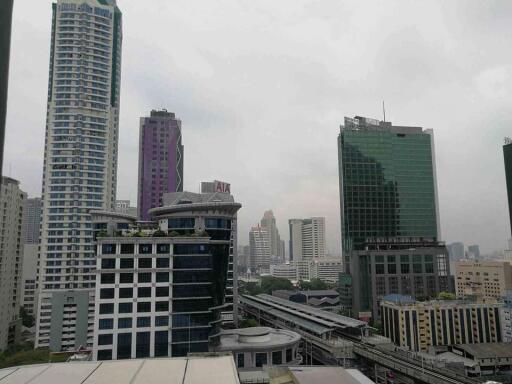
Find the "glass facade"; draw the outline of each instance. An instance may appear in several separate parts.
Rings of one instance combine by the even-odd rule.
[[[367,239],[406,237],[438,239],[437,220],[435,174],[432,149],[432,136],[420,128],[412,127],[394,127],[389,123],[378,122],[364,118],[346,119],[338,138],[343,251],[362,250]]]
[[[512,227],[512,142],[509,142],[509,139],[506,139],[506,143],[503,147],[504,159],[505,170],[508,202],[509,212],[509,216],[511,223],[511,229]]]

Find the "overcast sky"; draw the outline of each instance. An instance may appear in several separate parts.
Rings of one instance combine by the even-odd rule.
[[[340,252],[338,167],[336,139],[344,116],[360,115],[382,119],[382,99],[386,101],[386,118],[395,124],[416,125],[434,129],[443,240],[479,244],[484,252],[504,249],[510,233],[507,208],[502,149],[503,136],[512,136],[512,1],[473,0],[450,1],[238,0],[117,0],[123,14],[124,28],[119,156],[118,198],[136,200],[137,180],[138,118],[154,108],[168,108],[182,120],[185,155],[185,190],[198,191],[200,181],[218,179],[230,182],[236,199],[244,205],[239,215],[239,244],[247,243],[249,227],[259,221],[265,209],[273,209],[283,238],[288,241],[287,220],[293,217],[326,216],[328,251]],[[21,180],[22,188],[32,196],[40,196],[43,158],[52,2],[45,0],[15,0],[4,173]]]

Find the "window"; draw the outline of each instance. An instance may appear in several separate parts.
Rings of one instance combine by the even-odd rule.
[[[157,258],[156,261],[156,267],[159,268],[169,268],[170,262],[169,263],[169,258]]]
[[[133,298],[133,288],[120,288],[119,291],[119,298]]]
[[[376,264],[375,267],[375,273],[378,274],[384,274],[384,264]]]
[[[180,255],[201,254],[209,254],[209,247],[208,245],[196,244],[175,244],[174,247],[174,255]]]
[[[169,309],[169,303],[170,302],[166,301],[155,302],[155,312],[157,312],[168,311]]]
[[[100,289],[100,299],[113,299],[114,297],[114,288],[104,288]]]
[[[138,290],[137,295],[139,298],[146,297],[151,297],[151,287],[138,287]]]
[[[168,219],[168,229],[193,229],[195,226],[195,219],[193,218],[170,218],[172,219]]]
[[[119,281],[121,284],[126,283],[133,283],[133,273],[121,273],[120,276],[120,281]]]
[[[155,326],[168,326],[169,322],[169,317],[167,316],[156,316],[155,319]]]
[[[140,244],[139,247],[139,254],[151,254],[152,252],[152,244]]]
[[[168,338],[168,331],[156,331],[155,334],[154,349],[154,353],[155,357],[162,356],[168,356],[168,347],[169,343]]]
[[[282,351],[276,351],[272,352],[272,365],[281,365],[282,363]]]
[[[121,244],[121,254],[134,254],[134,244]]]
[[[169,296],[169,287],[156,287],[156,297],[164,297]]]
[[[152,280],[152,275],[153,274],[145,272],[147,273],[138,273],[138,282],[141,283],[150,283]]]
[[[132,326],[132,318],[119,318],[118,321],[118,328],[131,328]]]
[[[137,305],[137,312],[142,313],[147,312],[151,312],[151,303],[149,302],[138,302]]]
[[[102,259],[101,262],[101,268],[104,269],[115,269],[115,259],[111,258],[107,258],[109,259]]]
[[[102,254],[115,254],[116,252],[116,245],[114,244],[102,244]]]
[[[169,273],[167,272],[157,272],[156,275],[156,282],[169,282]]]
[[[157,254],[169,254],[170,252],[170,245],[168,244],[157,244]]]
[[[119,313],[131,313],[133,309],[133,304],[131,303],[119,303],[118,310]]]
[[[409,274],[410,272],[410,265],[408,264],[401,264],[401,274]]]
[[[112,303],[103,303],[105,304],[100,304],[99,309],[99,313],[102,314],[112,314],[114,311],[114,304]]]
[[[289,349],[286,349],[286,362],[288,363],[292,361],[293,359],[293,351],[290,347]]]
[[[396,274],[396,264],[388,264],[387,266],[388,270],[388,274]]]
[[[120,359],[127,359],[131,358],[131,354],[132,334],[130,333],[120,333],[119,335],[118,333],[117,344],[117,358]]]
[[[136,357],[139,358],[149,357],[150,353],[150,332],[137,332],[136,337]]]
[[[256,367],[262,367],[262,366],[267,364],[267,353],[256,353],[255,356],[256,363]]]
[[[137,320],[137,327],[140,328],[147,327],[151,327],[151,317],[138,317]]]
[[[112,360],[112,350],[108,349],[109,350],[98,350],[98,360]]]
[[[99,335],[98,336],[98,345],[109,345],[113,344],[113,335],[111,334],[101,334]]]
[[[150,258],[139,258],[138,261],[138,267],[141,268],[151,268],[152,266],[152,259]]]
[[[101,274],[101,284],[114,284],[115,282],[115,274],[113,273],[104,273],[106,274]]]
[[[134,262],[133,258],[121,258],[120,261],[120,268],[123,269],[133,269],[134,267]]]
[[[99,319],[99,328],[100,330],[109,329],[113,329],[113,319]]]
[[[245,356],[244,353],[238,353],[237,356],[237,367],[239,368],[243,368],[244,366],[244,361],[245,363],[244,356]]]

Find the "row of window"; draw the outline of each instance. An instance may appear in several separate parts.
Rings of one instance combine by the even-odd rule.
[[[161,257],[156,259],[154,267],[153,264],[153,258],[140,258],[136,259],[132,258],[123,258],[119,259],[119,269],[133,269],[135,266],[135,260],[137,260],[137,266],[139,269],[162,268],[170,268],[170,259],[165,257]],[[116,259],[106,258],[101,260],[101,267],[103,270],[114,269],[116,268]]]

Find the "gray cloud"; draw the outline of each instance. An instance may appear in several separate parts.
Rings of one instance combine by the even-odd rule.
[[[249,227],[259,221],[265,209],[274,209],[283,238],[288,238],[287,218],[315,215],[327,216],[328,247],[333,253],[340,250],[338,174],[336,139],[343,116],[362,115],[381,118],[381,100],[386,99],[388,119],[397,124],[418,125],[435,129],[440,200],[443,235],[446,240],[480,244],[485,252],[504,248],[509,229],[501,145],[503,136],[509,135],[512,119],[508,101],[512,95],[511,34],[510,18],[512,7],[509,1],[404,1],[266,0],[174,1],[155,0],[144,2],[118,0],[124,15],[124,31],[118,196],[135,201],[139,118],[153,108],[166,107],[182,119],[185,150],[185,187],[197,191],[200,180],[219,179],[231,181],[236,198],[245,205],[239,216],[240,243],[246,243]],[[49,1],[18,0],[15,7],[5,172],[10,170],[32,196],[40,193],[45,119],[51,9]]]

